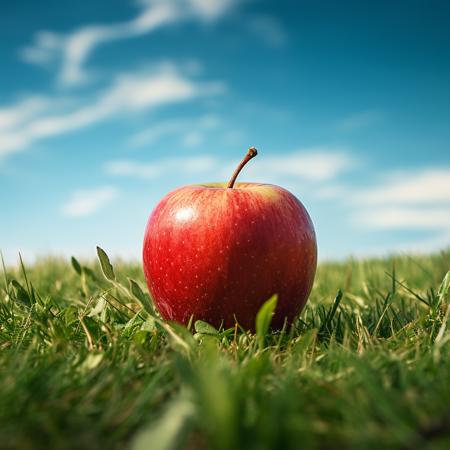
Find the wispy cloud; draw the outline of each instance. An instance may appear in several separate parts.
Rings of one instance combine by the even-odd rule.
[[[380,118],[380,112],[372,110],[367,110],[350,115],[341,119],[337,121],[336,126],[338,131],[348,132],[361,129],[367,127],[376,123]]]
[[[293,177],[315,182],[321,182],[333,179],[344,172],[349,170],[355,166],[355,158],[350,157],[349,153],[342,150],[324,147],[302,149],[294,152],[286,152],[278,156],[267,156],[256,161],[247,170],[247,174],[251,176],[268,175],[287,177]]]
[[[36,104],[33,112],[26,111],[26,103],[20,102],[7,109],[0,110],[0,119],[4,125],[0,130],[0,157],[24,149],[32,143],[37,140],[65,133],[91,125],[117,115],[141,110],[154,108],[171,103],[187,101],[200,96],[205,96],[218,94],[224,90],[224,84],[215,82],[205,83],[197,82],[185,76],[175,65],[166,64],[153,71],[145,71],[140,73],[120,75],[111,83],[110,87],[101,92],[93,101],[85,103],[77,108],[55,114],[53,110],[61,99],[55,98],[48,102],[45,108]]]
[[[383,207],[366,209],[359,211],[354,215],[354,219],[368,228],[385,229],[400,229],[404,230],[408,229],[417,230],[450,230],[450,207],[441,206],[435,207],[422,207],[418,206],[414,207]]]
[[[278,19],[272,16],[266,15],[259,15],[248,19],[246,26],[260,39],[271,47],[279,47],[284,45],[288,40],[286,31]]]
[[[390,172],[379,177],[377,181],[370,185],[363,185],[353,186],[334,183],[318,191],[318,197],[326,201],[333,201],[345,206],[349,213],[349,217],[354,226],[372,230],[402,230],[427,231],[435,233],[434,238],[422,242],[415,240],[415,247],[429,250],[450,244],[450,168],[425,168],[420,170]]]
[[[450,205],[434,206],[429,207],[422,205],[416,206],[380,206],[373,208],[362,208],[351,215],[351,219],[355,226],[374,231],[378,230],[389,231],[405,231],[426,232],[424,238],[415,238],[399,237],[397,244],[390,244],[390,251],[413,251],[426,252],[437,251],[450,246]]]
[[[450,169],[431,169],[389,174],[380,185],[358,190],[350,199],[358,207],[352,217],[356,224],[360,224],[370,229],[401,230],[433,231],[436,236],[421,243],[416,241],[414,245],[421,244],[422,249],[430,250],[450,244]]]
[[[190,20],[210,21],[215,20],[229,12],[236,2],[232,0],[140,0],[140,12],[131,20],[104,25],[94,24],[81,27],[67,34],[62,34],[49,31],[41,31],[37,33],[32,44],[22,49],[20,55],[23,60],[30,63],[41,65],[49,65],[53,63],[60,63],[58,78],[59,83],[64,86],[70,86],[82,83],[90,79],[90,75],[84,66],[90,55],[100,45],[123,39],[127,39],[151,33],[159,28],[176,22]]]
[[[380,184],[365,189],[359,190],[353,196],[355,201],[372,205],[399,204],[416,204],[418,203],[427,204],[439,202],[446,202],[450,203],[450,169],[440,168],[431,168],[418,171],[400,172],[393,173],[381,180]]]
[[[182,158],[168,158],[153,162],[148,163],[129,160],[116,160],[107,162],[104,167],[107,174],[118,176],[128,176],[145,179],[152,179],[160,177],[169,172],[199,173],[209,171],[218,167],[220,162],[215,158],[207,155],[199,155],[195,156]]]
[[[129,140],[130,145],[137,147],[150,145],[169,135],[178,135],[182,137],[180,139],[189,140],[189,133],[195,130],[197,134],[202,134],[209,130],[216,129],[222,122],[220,118],[213,114],[207,114],[196,118],[184,119],[172,119],[156,123],[143,130],[131,137],[130,142]]]
[[[326,185],[318,191],[318,198],[341,200],[353,205],[366,205],[372,207],[388,205],[392,206],[415,205],[450,204],[450,168],[444,168],[429,167],[418,170],[416,169],[390,172],[380,175],[374,183],[370,184],[354,186],[346,184],[336,184]]]
[[[287,152],[281,157],[266,156],[255,160],[245,168],[245,179],[258,179],[262,181],[274,180],[281,177],[290,177],[290,179],[302,179],[317,182],[333,179],[351,167],[354,163],[345,153],[328,149],[321,148],[314,150],[310,149],[291,153]],[[149,179],[158,177],[169,171],[183,173],[204,173],[221,179],[227,179],[232,173],[238,161],[231,163],[223,159],[209,155],[195,155],[185,158],[167,158],[152,162],[147,162],[128,160],[108,161],[103,168],[111,175],[130,176]]]
[[[16,151],[27,145],[28,139],[21,131],[30,124],[34,120],[41,115],[47,113],[51,103],[50,99],[43,97],[35,96],[19,100],[16,104],[0,109],[0,159],[8,154]]]
[[[29,97],[19,101],[14,105],[10,107],[0,109],[0,130],[5,129],[9,129],[21,124],[41,113],[47,110],[49,102],[46,98],[37,96],[33,97]]]
[[[61,211],[64,216],[71,218],[75,218],[85,216],[89,216],[113,201],[118,195],[117,189],[111,186],[107,186],[89,190],[81,190],[74,192],[69,200],[62,206]]]
[[[189,131],[187,132],[181,136],[180,140],[180,144],[185,147],[190,148],[194,148],[200,145],[204,142],[204,133],[203,133],[199,131]]]

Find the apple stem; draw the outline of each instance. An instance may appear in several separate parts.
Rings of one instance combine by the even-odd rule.
[[[247,163],[247,162],[258,154],[257,149],[253,147],[250,147],[247,153],[237,167],[230,180],[228,183],[227,188],[233,188],[237,177],[242,169]]]

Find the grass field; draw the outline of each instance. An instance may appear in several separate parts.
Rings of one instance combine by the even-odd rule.
[[[27,268],[7,269],[0,285],[0,447],[6,449],[214,449],[218,450],[309,449],[450,449],[450,371],[448,322],[450,281],[449,251],[425,257],[400,257],[387,259],[321,264],[309,303],[295,326],[273,335],[267,331],[271,302],[260,313],[256,336],[234,329],[219,332],[202,322],[191,325],[191,331],[162,322],[153,312],[139,265],[116,264],[113,271],[104,257],[103,274],[97,261],[84,266],[75,261],[43,260]]]

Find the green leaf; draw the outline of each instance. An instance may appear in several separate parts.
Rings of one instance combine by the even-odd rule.
[[[85,359],[80,366],[79,370],[85,373],[95,369],[101,362],[103,360],[104,354],[100,353],[89,353]]]
[[[147,312],[152,315],[154,315],[154,309],[151,301],[149,296],[145,293],[143,291],[137,282],[130,278],[129,277],[130,289],[133,295],[137,298],[144,309]]]
[[[195,415],[195,406],[193,402],[183,394],[174,399],[168,406],[163,414],[157,421],[153,423],[146,429],[137,434],[131,446],[131,450],[173,450],[186,447],[182,445],[186,439],[191,426],[191,421]]]
[[[260,348],[264,348],[265,337],[269,329],[270,324],[277,304],[278,299],[278,295],[275,294],[263,304],[257,313],[255,326],[258,344]]]
[[[94,272],[89,267],[85,266],[83,266],[82,269],[85,275],[86,274],[92,281],[97,282],[98,282],[98,279]]]
[[[30,296],[26,290],[17,280],[13,279],[9,282],[14,290],[15,295],[15,299],[19,302],[29,307],[31,304]]]
[[[291,349],[292,363],[296,366],[302,366],[304,363],[305,357],[308,352],[313,350],[316,341],[318,330],[316,329],[312,329],[305,332],[301,337],[297,338],[297,341],[293,345]]]
[[[156,324],[154,318],[150,317],[141,325],[141,330],[150,331],[150,332],[155,330],[156,328]]]
[[[115,275],[112,264],[111,264],[108,256],[104,250],[98,246],[97,245],[97,250],[98,258],[100,262],[101,268],[104,275],[107,279],[112,281],[115,280]]]
[[[194,337],[187,328],[180,324],[175,322],[171,322],[157,321],[163,328],[166,332],[169,338],[169,342],[174,350],[181,350],[184,354],[189,354],[195,343]]]
[[[448,298],[450,294],[450,271],[448,271],[443,279],[439,288],[437,296],[438,296],[439,304],[443,304],[447,303]]]
[[[330,333],[331,333],[329,328],[334,317],[338,307],[341,301],[343,296],[343,292],[339,289],[332,306],[319,330],[318,334],[323,336],[325,332]]]
[[[208,323],[201,320],[197,320],[194,325],[195,330],[197,333],[214,335],[218,334],[218,330],[213,326]]]
[[[139,330],[134,334],[132,338],[133,342],[139,345],[139,346],[143,346],[151,337],[151,332],[147,330]]]
[[[82,272],[82,268],[78,261],[75,257],[72,256],[71,258],[71,262],[72,266],[77,273],[77,274],[81,276]]]
[[[95,307],[89,312],[88,316],[90,317],[94,317],[99,315],[103,312],[107,305],[107,303],[104,297],[100,297]]]

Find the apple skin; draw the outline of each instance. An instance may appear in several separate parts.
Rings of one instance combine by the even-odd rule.
[[[226,184],[192,185],[179,188],[167,194],[151,213],[146,228],[143,249],[143,267],[150,293],[163,318],[184,324],[188,323],[191,317],[205,321],[215,326],[232,327],[237,322],[246,329],[254,329],[257,312],[263,303],[274,294],[278,294],[278,303],[272,322],[272,329],[280,329],[286,320],[290,324],[304,307],[313,284],[317,262],[317,248],[314,227],[306,210],[299,200],[288,191],[275,185],[251,183],[238,183],[232,188],[226,188]]]

